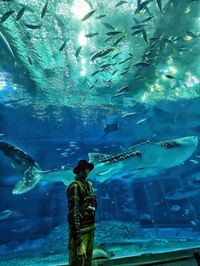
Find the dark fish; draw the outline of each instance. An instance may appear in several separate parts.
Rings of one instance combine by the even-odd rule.
[[[115,59],[118,55],[119,57],[120,52],[116,54],[111,58],[114,59]]]
[[[121,1],[119,2],[115,5],[115,9],[116,8],[129,2],[126,1]]]
[[[104,133],[103,137],[110,133],[119,129],[119,122],[117,122],[110,124],[106,124],[104,127],[104,131],[105,135]]]
[[[187,35],[188,35],[193,38],[197,38],[198,36],[192,32],[190,31],[186,31]]]
[[[115,28],[110,24],[106,22],[102,22],[103,25],[107,28],[113,30],[115,30]]]
[[[142,23],[147,22],[154,18],[154,16],[150,16],[148,17],[141,22],[144,22]]]
[[[96,19],[100,19],[106,16],[107,15],[100,15],[96,17],[94,18]]]
[[[161,13],[162,13],[162,0],[157,0],[157,4]]]
[[[141,76],[137,76],[132,80],[145,79]]]
[[[105,64],[100,67],[102,68],[106,68],[112,65],[111,63],[107,63],[109,64]]]
[[[132,34],[132,35],[136,35],[143,32],[143,30],[141,29],[137,29],[139,30],[135,30]]]
[[[128,92],[128,88],[130,87],[126,86],[123,86],[125,87],[121,87],[117,92],[118,93],[124,92]]]
[[[93,76],[94,76],[100,72],[100,70],[98,70],[94,72],[90,75]]]
[[[105,56],[111,52],[115,50],[112,48],[107,48],[109,49],[105,49],[95,54],[94,55],[91,60],[93,61],[98,58],[101,57]]]
[[[3,14],[3,16],[1,18],[1,23],[2,23],[8,19],[13,13],[14,13],[16,12],[12,10],[10,11],[9,11]]]
[[[89,33],[91,34],[86,34],[85,37],[87,38],[91,38],[99,34],[97,33]]]
[[[95,79],[97,80],[94,82],[96,84],[97,83],[99,79]]]
[[[63,51],[63,49],[64,49],[66,45],[66,41],[65,40],[59,49],[59,51]]]
[[[20,20],[22,17],[26,9],[26,7],[22,7],[17,14],[16,19],[16,21]]]
[[[28,60],[31,65],[33,64],[32,61],[28,55]]]
[[[124,70],[124,71],[120,73],[120,75],[124,75],[130,70],[128,69],[126,70]]]
[[[129,60],[133,58],[131,57],[129,57],[124,60],[118,63],[119,65],[124,63]]]
[[[114,42],[113,46],[115,46],[120,43],[125,36],[123,36],[121,37]]]
[[[106,35],[111,36],[116,35],[122,33],[121,31],[114,31],[106,33]]]
[[[147,25],[145,24],[138,24],[133,26],[132,25],[131,29],[136,30],[137,29],[141,29],[145,26]]]
[[[134,65],[134,66],[138,67],[142,66],[140,67],[148,66],[151,64],[147,62],[139,62],[135,64]]]
[[[141,0],[137,0],[137,8],[139,9],[141,4]]]
[[[110,41],[113,37],[112,35],[111,37],[108,37],[107,40],[106,38],[104,42],[106,42]]]
[[[182,47],[175,49],[180,52],[187,51],[189,51],[189,48],[185,47]]]
[[[41,28],[42,24],[37,25],[25,24],[26,27],[30,29],[37,29]]]
[[[45,18],[44,17],[47,11],[48,4],[48,0],[47,1],[45,5],[42,10],[41,17],[41,18]]]
[[[86,14],[81,20],[82,21],[84,21],[91,17],[96,11],[96,10],[97,9],[93,10]]]
[[[117,71],[119,70],[116,70],[112,73],[112,77]]]
[[[90,90],[94,88],[95,84],[91,85],[93,86],[90,86],[89,90],[90,88]]]
[[[144,39],[146,43],[148,43],[147,34],[145,29],[143,28],[142,32],[143,36]]]
[[[82,46],[80,46],[76,51],[76,57],[78,57],[81,51]]]
[[[149,3],[153,1],[154,0],[148,0],[144,1],[144,2],[140,4],[139,9],[138,7],[135,11],[135,13],[141,12],[140,11],[146,7]]]
[[[173,76],[169,75],[165,75],[165,77],[167,77],[169,79],[175,79]]]

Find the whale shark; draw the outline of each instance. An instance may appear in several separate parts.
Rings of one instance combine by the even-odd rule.
[[[96,179],[101,182],[114,178],[131,179],[142,178],[156,175],[165,170],[182,164],[193,154],[198,144],[198,138],[195,136],[189,136],[172,140],[161,141],[156,143],[148,141],[140,143],[131,147],[124,152],[114,155],[98,153],[88,153],[89,161],[95,165],[93,170],[90,175],[90,178]],[[63,167],[56,169],[42,170],[37,162],[28,154],[14,145],[0,140],[0,150],[11,160],[11,164],[21,178],[15,185],[12,191],[13,194],[22,194],[27,192],[34,188],[41,180],[45,180],[49,182],[56,182],[61,181],[66,185],[72,182],[74,178],[72,168],[68,167]]]

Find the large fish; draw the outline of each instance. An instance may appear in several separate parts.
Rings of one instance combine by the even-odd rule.
[[[96,153],[89,153],[88,156],[90,162],[94,163],[95,167],[91,174],[91,178],[94,177],[101,182],[113,178],[129,178],[133,179],[146,177],[160,173],[160,171],[179,165],[190,157],[196,149],[199,140],[195,136],[191,136],[173,140],[163,141],[157,143],[149,142],[140,143],[130,148],[125,152],[115,155]],[[14,145],[1,141],[0,142],[0,150],[11,159],[14,168],[22,178],[14,187],[12,193],[15,194],[22,194],[34,188],[41,179],[51,182],[61,181],[67,186],[74,178],[72,169],[63,167],[59,169],[54,169],[43,171],[34,159],[26,153]]]
[[[165,199],[170,200],[174,200],[174,201],[198,196],[200,193],[200,188],[198,185],[197,187],[193,185],[187,185],[176,189],[172,191],[171,191],[165,195]]]

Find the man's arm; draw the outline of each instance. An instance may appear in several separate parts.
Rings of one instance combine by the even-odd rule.
[[[82,237],[80,230],[79,208],[79,200],[80,202],[79,193],[79,188],[77,184],[76,183],[72,183],[68,188],[67,190],[68,206],[68,220],[69,226],[72,232],[72,236],[76,245],[79,246],[83,240]]]

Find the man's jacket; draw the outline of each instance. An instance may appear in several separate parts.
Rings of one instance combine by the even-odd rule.
[[[86,181],[81,180],[76,177],[74,181],[67,187],[67,192],[66,190],[68,201],[68,218],[69,228],[72,232],[72,236],[76,245],[78,245],[82,242],[82,238],[81,233],[90,231],[95,229],[95,211],[97,207],[97,203],[95,194],[94,193],[92,187],[92,183],[86,180]]]

